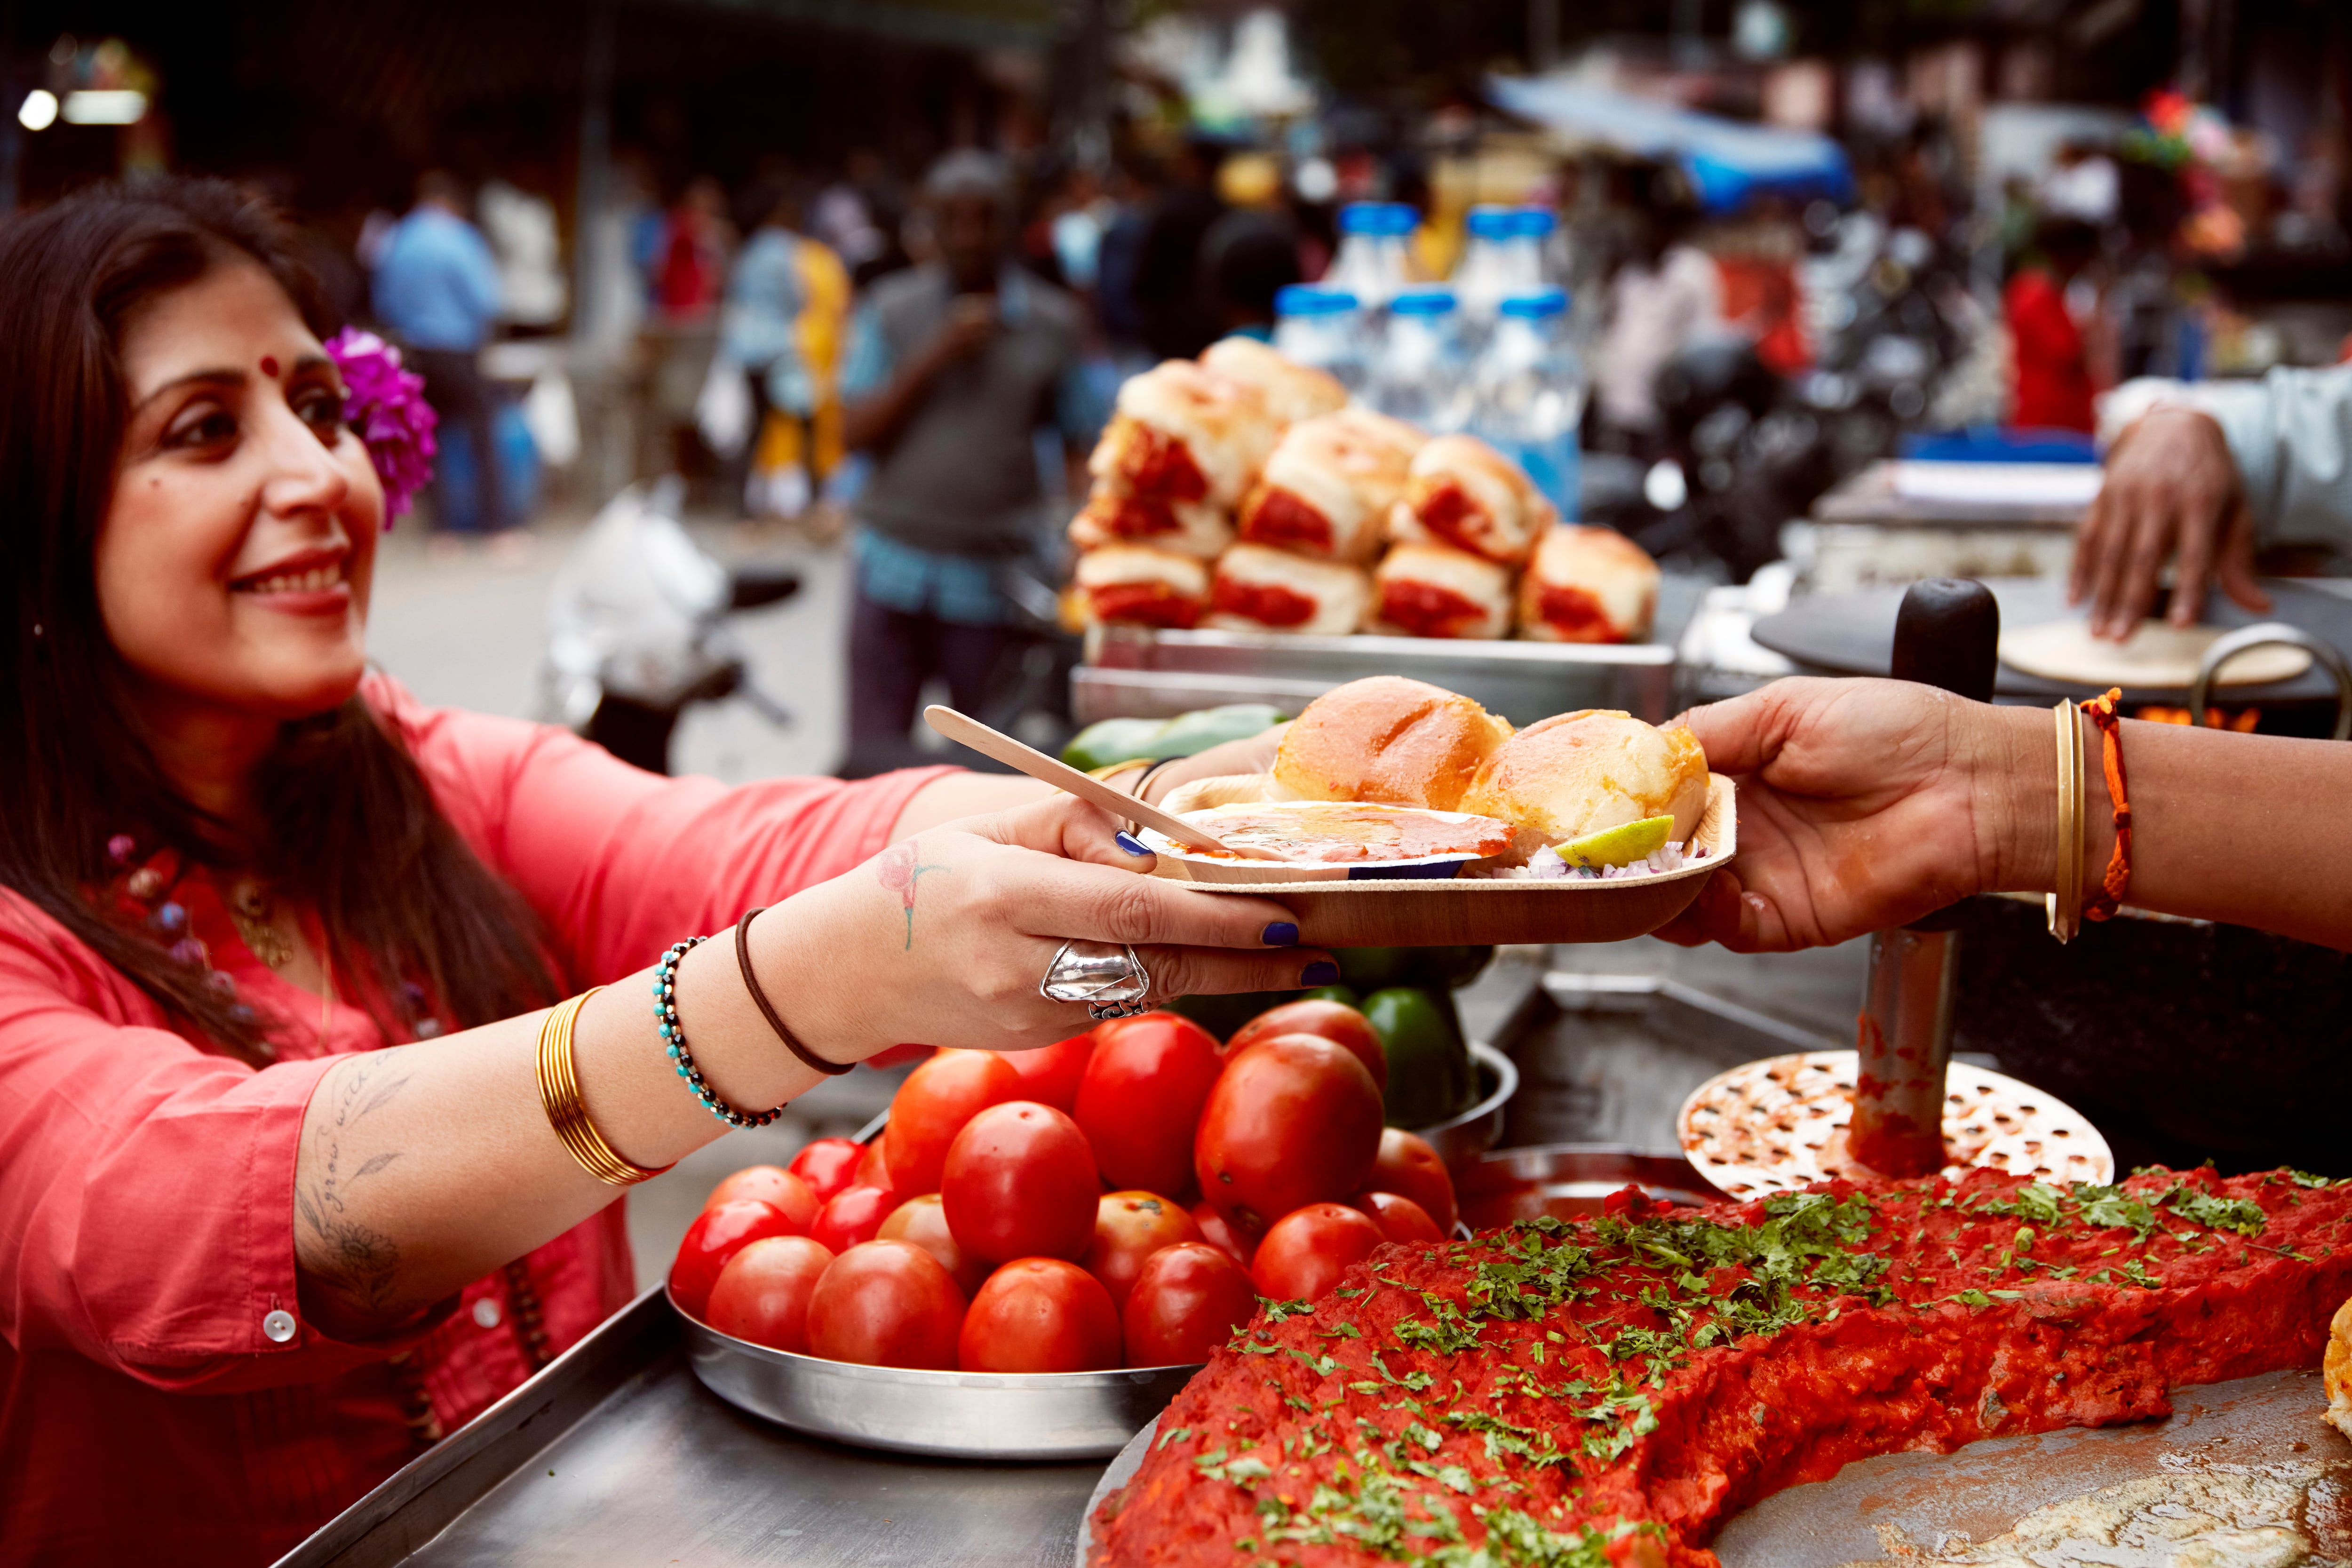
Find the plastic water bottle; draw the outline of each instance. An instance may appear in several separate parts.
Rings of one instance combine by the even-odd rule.
[[[1511,292],[1527,292],[1551,286],[1562,281],[1556,272],[1550,251],[1559,226],[1556,215],[1548,207],[1530,205],[1513,209],[1511,236],[1507,247]]]
[[[1363,390],[1367,376],[1358,297],[1346,289],[1327,285],[1288,285],[1278,289],[1275,303],[1276,317],[1273,346],[1293,361],[1328,372],[1353,395]]]
[[[1499,303],[1496,328],[1475,366],[1473,432],[1518,462],[1566,521],[1577,519],[1580,464],[1579,433],[1587,391],[1583,368],[1566,334],[1567,293],[1554,287],[1510,294]]]
[[[1365,400],[1377,411],[1412,423],[1433,434],[1454,433],[1467,427],[1473,409],[1469,368],[1459,342],[1456,301],[1451,290],[1441,286],[1407,289],[1391,300],[1382,349],[1372,365]]]
[[[1495,205],[1472,205],[1465,218],[1468,239],[1451,279],[1458,303],[1464,336],[1475,348],[1492,328],[1500,302],[1507,295],[1534,287],[1538,280],[1517,276],[1521,214],[1518,209]]]
[[[1403,203],[1361,202],[1343,205],[1338,218],[1341,243],[1323,283],[1353,295],[1361,310],[1375,315],[1385,309],[1391,298],[1410,283],[1408,242],[1416,220],[1413,210]]]

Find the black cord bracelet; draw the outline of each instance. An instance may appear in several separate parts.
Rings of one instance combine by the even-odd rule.
[[[763,906],[748,910],[740,920],[735,929],[735,950],[743,983],[759,1010],[787,1048],[804,1065],[825,1076],[837,1076],[850,1072],[856,1063],[835,1064],[820,1058],[789,1030],[765,994],[753,972],[748,948],[748,930],[752,920],[765,910]]]

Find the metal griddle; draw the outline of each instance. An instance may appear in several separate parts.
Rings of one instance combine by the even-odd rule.
[[[1750,633],[1756,642],[1820,673],[1885,677],[1889,672],[1896,615],[1905,589],[1889,588],[1846,595],[1824,595],[1799,600],[1781,613],[1758,620]],[[2295,626],[2343,650],[2352,650],[2352,600],[2293,580],[2265,579],[2263,585],[2274,601],[2273,612],[2260,615],[2244,610],[2217,593],[2208,595],[2205,620],[2228,631],[2272,620]],[[2050,578],[1987,579],[1999,604],[2001,626],[2017,630],[2081,614],[2065,603],[2063,583]],[[2224,688],[2213,700],[2237,705],[2335,706],[2336,686],[2326,670],[2315,665],[2291,681]],[[1998,668],[1994,699],[2046,703],[2096,695],[2093,689],[2027,675],[2003,664]],[[2147,688],[2131,690],[2130,700],[2184,704],[2187,688]]]

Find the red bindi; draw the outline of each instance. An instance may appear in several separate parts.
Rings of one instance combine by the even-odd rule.
[[[278,363],[273,355],[264,355],[260,361],[259,368],[265,376],[274,379],[278,372]]]

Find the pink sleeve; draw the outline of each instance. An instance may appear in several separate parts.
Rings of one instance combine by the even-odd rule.
[[[60,929],[14,894],[0,892],[0,1331],[17,1351],[62,1346],[161,1389],[213,1393],[318,1380],[402,1350],[434,1326],[435,1315],[398,1336],[358,1346],[322,1336],[300,1320],[294,1255],[293,1176],[300,1127],[310,1096],[333,1057],[253,1069],[134,1018],[154,1016],[146,1000]]]
[[[954,769],[911,769],[854,784],[822,778],[778,779],[730,787],[707,778],[669,778],[635,769],[563,729],[457,710],[425,709],[395,683],[379,676],[369,682],[368,698],[403,733],[445,813],[487,863],[519,890],[544,921],[574,984],[604,984],[652,963],[677,939],[722,931],[750,909],[845,873],[884,847],[898,815],[919,789]]]

